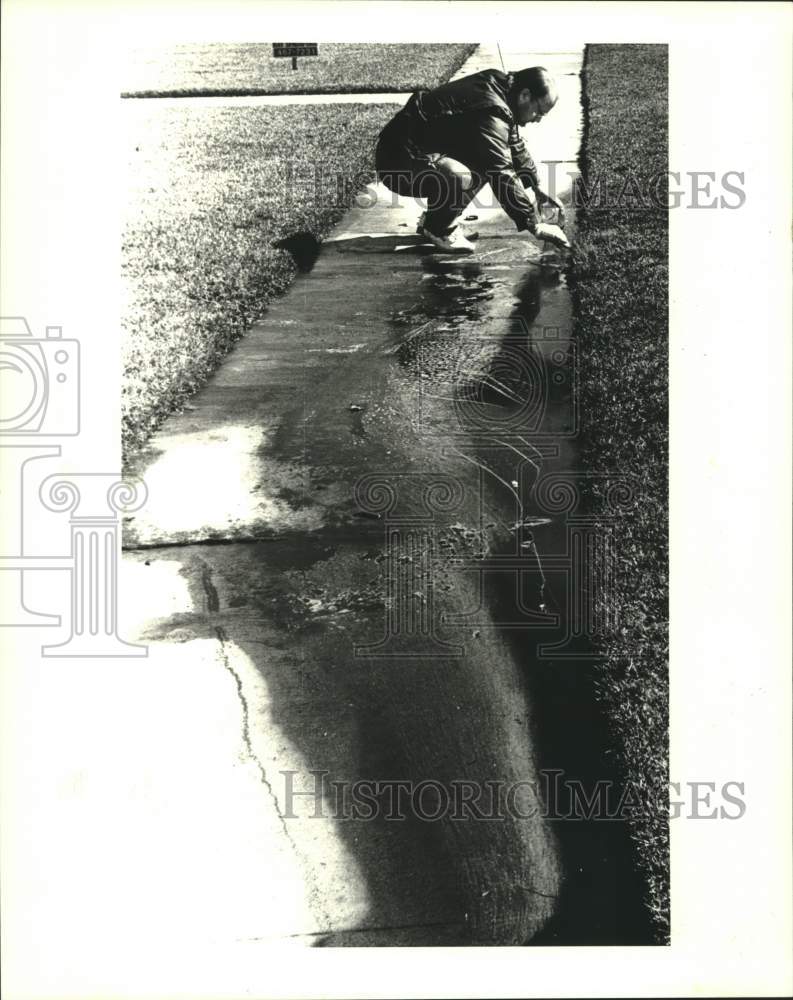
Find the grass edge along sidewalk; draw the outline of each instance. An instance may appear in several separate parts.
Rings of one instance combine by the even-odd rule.
[[[630,511],[615,524],[616,574],[608,611],[618,627],[599,643],[604,658],[595,679],[625,779],[654,805],[631,822],[638,863],[646,886],[646,902],[659,944],[669,941],[669,830],[667,814],[657,808],[668,793],[668,368],[668,209],[638,198],[610,198],[610,193],[623,192],[628,175],[637,178],[639,189],[652,190],[651,181],[667,171],[667,47],[663,45],[604,45],[587,45],[582,80],[584,119],[580,172],[576,247],[571,280],[580,362],[581,445],[583,471],[612,473],[628,482],[633,493]]]
[[[274,58],[270,43],[210,43],[171,46],[164,48],[134,50],[126,70],[122,98],[135,98],[353,93],[401,93],[419,88],[431,89],[446,81],[465,61],[478,46],[474,43],[319,43],[318,56],[298,57],[299,68],[293,71],[290,58]]]

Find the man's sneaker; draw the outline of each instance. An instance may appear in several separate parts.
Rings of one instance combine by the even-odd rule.
[[[463,235],[469,240],[473,240],[479,238],[479,232],[474,230],[462,223],[458,223],[458,227]],[[420,215],[417,221],[416,232],[419,235],[424,235],[424,230],[426,215],[426,210],[420,214]]]
[[[458,226],[453,228],[450,232],[444,235],[436,235],[426,228],[422,228],[421,235],[428,239],[440,250],[447,253],[456,254],[469,254],[475,252],[475,245],[460,231],[460,227]]]
[[[564,232],[558,225],[546,223],[538,223],[533,234],[536,239],[546,241],[551,243],[555,246],[570,249],[571,245]]]

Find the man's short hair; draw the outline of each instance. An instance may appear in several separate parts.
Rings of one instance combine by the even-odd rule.
[[[513,74],[512,91],[517,94],[524,90],[528,89],[533,99],[541,99],[549,94],[550,85],[553,81],[546,68],[537,66],[518,71]]]

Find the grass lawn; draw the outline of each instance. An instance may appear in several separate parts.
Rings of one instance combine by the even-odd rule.
[[[668,444],[667,421],[668,291],[668,214],[665,208],[618,198],[629,173],[638,180],[638,190],[647,190],[650,180],[667,171],[667,48],[659,45],[592,45],[587,48],[583,81],[585,128],[580,167],[590,193],[599,179],[604,190],[618,193],[610,207],[607,199],[594,199],[578,212],[576,247],[572,281],[581,363],[581,411],[583,415],[583,463],[592,471],[611,470],[629,480],[636,493],[631,512],[617,524],[616,608],[620,627],[604,644],[605,659],[597,685],[608,712],[625,776],[654,804],[666,802],[668,771]],[[657,808],[633,823],[633,833],[647,886],[647,901],[660,941],[667,940],[669,931],[668,820]]]
[[[319,43],[317,57],[299,57],[297,70],[292,69],[291,58],[273,58],[271,43],[241,44],[189,44],[155,47],[132,51],[122,75],[123,96],[271,94],[305,92],[319,93],[338,92],[401,92],[421,88],[432,88],[446,81],[462,64],[476,46],[465,43],[443,44],[420,44],[326,43]]]
[[[122,101],[128,158],[127,196],[122,244],[122,419],[124,452],[141,445],[160,422],[204,382],[221,358],[263,310],[269,300],[288,286],[296,271],[290,253],[272,246],[282,236],[303,230],[322,237],[342,215],[364,182],[373,176],[373,145],[382,126],[396,111],[395,105],[344,105],[268,107],[198,106],[189,101],[164,106],[160,101]]]

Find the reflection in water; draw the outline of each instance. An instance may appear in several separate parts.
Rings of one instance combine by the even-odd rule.
[[[545,274],[541,268],[530,268],[523,280],[516,287],[513,293],[514,299],[514,315],[523,319],[529,326],[534,323],[540,311],[542,288],[543,284],[558,283],[558,276]]]
[[[478,468],[481,477],[483,522],[493,527],[488,550],[489,570],[472,564],[468,571],[478,576],[480,603],[500,626],[522,668],[531,702],[543,708],[536,735],[539,765],[591,786],[604,779],[619,787],[620,775],[614,762],[612,740],[596,695],[596,675],[589,640],[582,636],[578,661],[539,659],[536,649],[568,633],[568,597],[564,564],[568,543],[566,514],[544,517],[534,492],[538,479],[545,474],[581,475],[577,451],[576,352],[570,298],[563,273],[536,265],[519,270],[490,270],[479,262],[454,263],[426,260],[420,295],[413,309],[392,319],[401,340],[395,353],[402,371],[417,386],[423,424],[455,455]],[[545,944],[648,942],[650,935],[641,902],[641,888],[625,823],[591,821],[557,824],[567,875],[560,913],[535,942]],[[474,623],[478,611],[473,608],[460,615],[458,625]],[[521,570],[497,569],[499,559]]]
[[[406,372],[434,387],[444,387],[442,394],[446,398],[455,380],[462,361],[470,353],[471,333],[476,330],[495,294],[496,283],[484,273],[480,264],[471,262],[458,266],[428,258],[425,263],[417,301],[409,310],[393,314],[390,324],[398,331],[399,341],[395,351],[397,361]]]
[[[484,304],[494,299],[496,283],[484,270],[479,262],[466,262],[461,265],[453,265],[430,257],[425,264],[418,306],[429,316],[435,315],[456,325],[467,319],[474,320],[481,318]]]
[[[541,327],[534,328],[542,309],[545,289],[562,290],[558,273],[543,267],[489,270],[478,261],[453,262],[427,258],[424,263],[416,305],[392,316],[392,324],[399,332],[400,342],[393,352],[402,370],[416,384],[421,425],[444,438],[446,450],[479,469],[482,480],[482,517],[501,527],[490,551],[507,550],[525,557],[531,580],[520,602],[524,610],[546,608],[545,583],[535,538],[528,529],[513,530],[531,514],[526,505],[543,466],[543,455],[532,439],[559,421],[554,417],[569,385],[568,352],[559,347],[570,331],[553,327],[553,343],[549,345]],[[546,313],[566,327],[555,304]],[[517,283],[504,276],[504,270],[520,275]],[[533,595],[527,605],[526,591]]]

